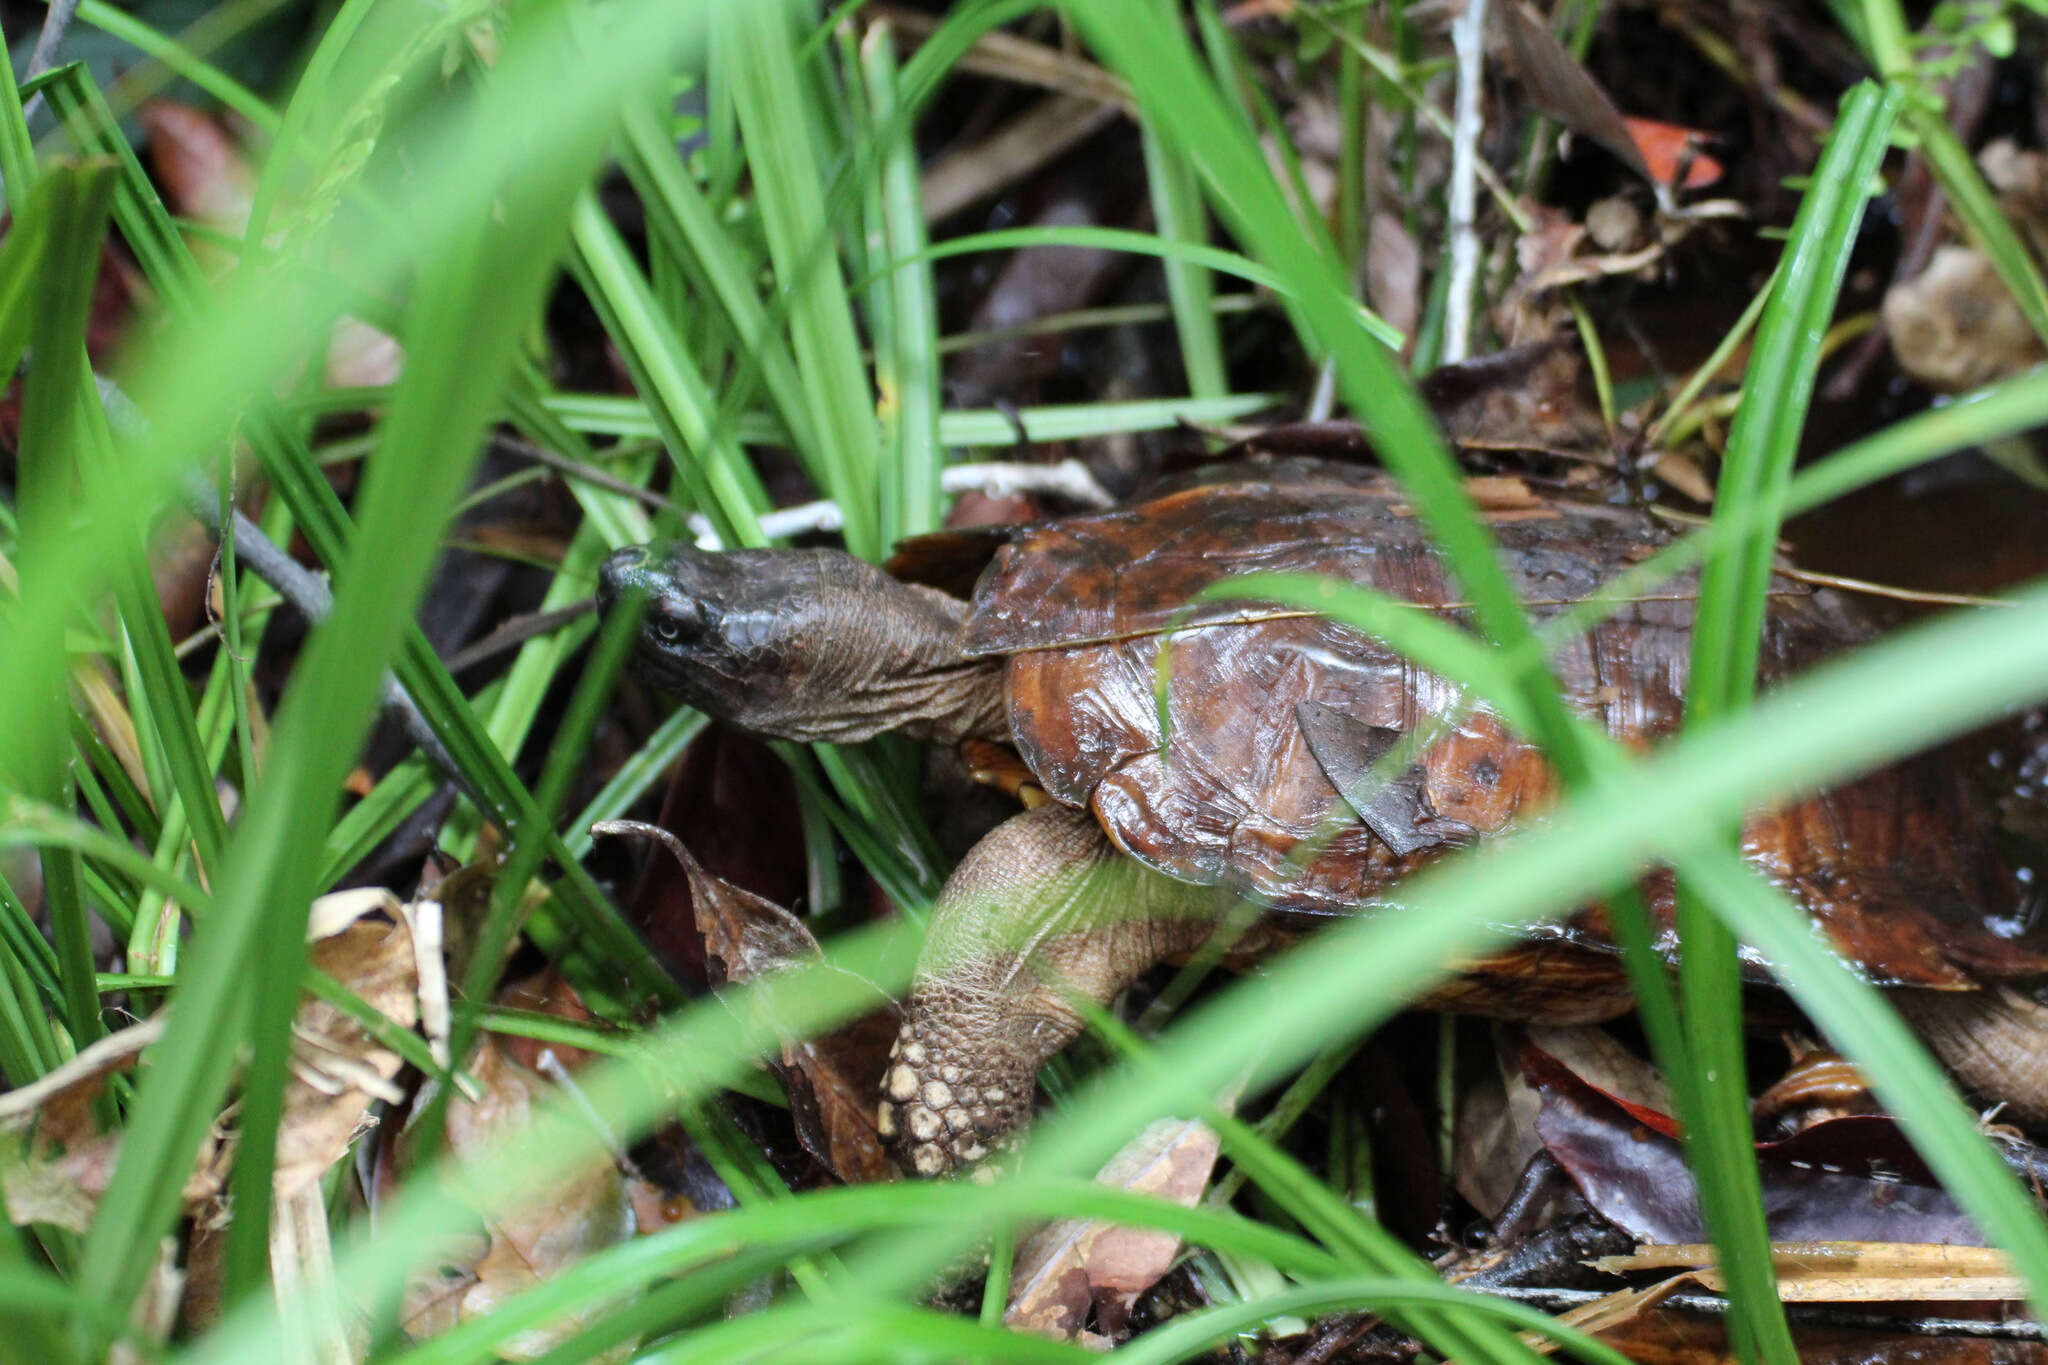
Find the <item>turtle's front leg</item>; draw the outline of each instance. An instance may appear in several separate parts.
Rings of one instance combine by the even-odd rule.
[[[918,1175],[935,1176],[980,1159],[1030,1117],[1038,1067],[1077,1036],[1083,1024],[1067,997],[1071,993],[1105,1003],[1161,959],[1193,949],[1215,926],[1218,891],[1166,879],[1116,851],[1088,813],[1050,805],[1012,817],[976,844],[949,879],[937,902],[906,1015],[885,1076],[877,1125],[902,1166]]]

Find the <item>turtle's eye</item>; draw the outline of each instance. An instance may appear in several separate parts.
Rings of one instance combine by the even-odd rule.
[[[696,601],[684,601],[679,603],[657,603],[650,606],[644,623],[645,629],[653,638],[663,644],[672,645],[701,636],[707,623],[708,613],[704,605]]]

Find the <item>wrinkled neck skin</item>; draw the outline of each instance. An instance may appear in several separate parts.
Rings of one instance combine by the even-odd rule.
[[[1000,660],[964,658],[958,645],[965,604],[929,588],[898,583],[878,574],[882,587],[870,586],[844,603],[822,606],[816,632],[830,632],[829,649],[819,650],[815,667],[789,704],[743,724],[788,740],[854,743],[889,731],[948,745],[970,737],[1007,741],[1008,733]]]
[[[947,744],[969,737],[1008,739],[1001,660],[965,658],[959,644],[966,604],[929,588],[901,583],[874,566],[837,550],[750,549],[710,552],[674,545],[630,548],[611,557],[601,577],[600,600],[610,604],[637,593],[645,600],[635,657],[637,669],[649,683],[727,724],[772,739],[853,743],[890,731]]]

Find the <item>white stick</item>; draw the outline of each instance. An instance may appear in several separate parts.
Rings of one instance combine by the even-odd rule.
[[[1458,68],[1458,80],[1454,113],[1452,174],[1449,197],[1450,270],[1441,361],[1446,364],[1460,363],[1469,356],[1471,319],[1477,285],[1480,248],[1474,224],[1477,194],[1478,141],[1482,130],[1482,63],[1486,0],[1465,0],[1465,10],[1451,27]]]
[[[1107,509],[1115,501],[1081,461],[1070,459],[1054,464],[983,462],[946,467],[941,474],[942,490],[951,495],[974,489],[996,497],[1025,492],[1053,493],[1084,506]],[[838,530],[843,526],[843,514],[837,504],[827,499],[771,511],[760,518],[761,529],[770,540],[799,534]],[[695,513],[687,523],[699,549],[723,548],[708,519]]]

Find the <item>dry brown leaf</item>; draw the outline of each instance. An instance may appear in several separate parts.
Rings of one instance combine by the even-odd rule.
[[[779,1059],[772,1064],[790,1100],[792,1119],[805,1150],[848,1183],[888,1180],[895,1174],[874,1124],[881,1079],[901,1015],[887,993],[875,989],[876,1009],[827,1034],[807,1039],[786,1037]],[[644,834],[661,842],[681,863],[689,883],[691,900],[713,987],[740,983],[822,959],[818,943],[802,921],[785,909],[710,874],[672,834],[654,827],[607,821],[603,832]],[[758,997],[747,995],[750,1009]]]
[[[4,1185],[8,1218],[15,1224],[43,1223],[85,1233],[111,1175],[118,1149],[118,1138],[101,1132],[92,1109],[110,1076],[135,1066],[143,1051],[162,1036],[165,1016],[161,1015],[100,1040],[42,1079],[0,1097],[0,1185]]]
[[[575,1175],[556,1180],[526,1203],[486,1223],[484,1233],[459,1254],[444,1255],[407,1285],[401,1325],[416,1341],[436,1336],[554,1275],[590,1253],[631,1237],[637,1228],[620,1173],[611,1160],[601,1160]],[[481,1159],[495,1147],[501,1133],[523,1129],[551,1088],[548,1082],[510,1059],[494,1037],[479,1043],[468,1069],[481,1088],[479,1099],[450,1098],[444,1136],[451,1155],[460,1163]],[[517,1360],[540,1357],[615,1305],[598,1304],[586,1312],[517,1334],[496,1348],[503,1358]],[[595,1360],[616,1361],[630,1355],[635,1343],[626,1343]]]
[[[1419,386],[1448,439],[1462,447],[1511,450],[1583,451],[1589,458],[1606,456],[1608,444],[1604,420],[1590,396],[1590,386],[1581,384],[1585,367],[1582,353],[1576,345],[1549,340],[1437,368]],[[1523,506],[1539,509],[1544,505],[1524,490]]]
[[[1458,1113],[1452,1178],[1455,1189],[1488,1221],[1496,1219],[1514,1193],[1530,1160],[1544,1149],[1536,1128],[1541,1098],[1516,1067],[1503,1058],[1503,1063],[1469,1087],[1461,1098]]]
[[[1014,116],[977,144],[949,152],[929,163],[920,180],[920,199],[926,221],[938,223],[1023,178],[1121,117],[1118,107],[1087,95],[1051,94]]]
[[[1884,296],[1882,314],[1897,363],[1913,379],[1939,392],[1957,392],[1977,387],[2029,366],[2042,358],[2041,343],[1988,259],[1974,248],[1949,244],[1938,249],[1925,270],[1913,280],[1893,285]]]
[[[1101,1325],[1116,1330],[1139,1295],[1151,1287],[1171,1266],[1180,1246],[1178,1236],[1161,1230],[1128,1228],[1093,1220],[1059,1220],[1037,1231],[1019,1247],[1004,1323],[1012,1327],[1068,1339],[1083,1338],[1091,1307]],[[1097,1182],[1193,1207],[1206,1187],[1220,1150],[1220,1137],[1200,1120],[1170,1119],[1156,1120],[1103,1167]]]
[[[150,100],[142,104],[136,114],[145,132],[157,183],[174,212],[231,235],[244,233],[258,178],[244,153],[221,124],[198,109],[169,100]]]
[[[1904,1302],[2021,1300],[2028,1290],[2004,1253],[1994,1248],[1888,1242],[1773,1243],[1772,1254],[1781,1299],[1787,1302]],[[1702,1285],[1718,1293],[1726,1289],[1724,1278],[1716,1267],[1713,1247],[1704,1244],[1642,1245],[1634,1254],[1599,1258],[1590,1265],[1609,1273],[1678,1268],[1689,1270]]]
[[[1413,337],[1420,319],[1423,263],[1422,252],[1399,216],[1386,210],[1373,214],[1367,257],[1367,289],[1369,302],[1382,319],[1405,336]]]
[[[389,334],[355,318],[344,315],[336,320],[330,335],[323,373],[324,382],[329,388],[380,387],[395,384],[403,371],[404,351],[400,343]]]
[[[1697,462],[1690,456],[1669,451],[1658,453],[1652,468],[1654,474],[1686,497],[1703,504],[1713,502],[1714,489]]]
[[[556,965],[551,965],[543,971],[507,986],[499,993],[499,1005],[580,1024],[590,1024],[594,1017]],[[567,1044],[508,1034],[500,1036],[500,1044],[516,1062],[532,1070],[545,1071],[544,1057],[552,1056],[554,1063],[571,1073],[598,1059],[598,1054]]]
[[[1491,10],[1524,93],[1539,111],[1575,132],[1600,144],[1645,180],[1663,190],[1618,109],[1606,93],[1553,34],[1546,19],[1520,0],[1507,0]]]
[[[1650,1062],[1629,1050],[1604,1029],[1596,1026],[1550,1026],[1537,1024],[1524,1027],[1528,1040],[1567,1067],[1578,1079],[1631,1106],[1667,1115],[1675,1112],[1675,1104],[1667,1082]]]
[[[1694,1277],[1689,1274],[1679,1274],[1641,1288],[1619,1290],[1558,1315],[1560,1320],[1589,1334],[1605,1333],[1631,1323],[1672,1295],[1693,1285]],[[1555,1352],[1554,1344],[1547,1343],[1537,1348],[1547,1353]]]
[[[888,1180],[894,1172],[875,1127],[876,1103],[889,1046],[896,1035],[898,1018],[894,1005],[882,999],[884,1007],[818,1038],[786,1040],[776,1069],[791,1100],[792,1116],[805,1149],[849,1183]],[[710,875],[694,859],[685,858],[685,867],[707,958],[725,982],[742,982],[819,959],[823,955],[810,931],[789,911]]]
[[[358,1020],[320,999],[308,996],[293,1021],[294,1057],[279,1130],[274,1187],[281,1203],[317,1181],[343,1156],[366,1123],[371,1103],[402,1098],[392,1084],[403,1059],[374,1040]],[[373,889],[332,894],[315,903],[308,931],[321,935],[309,946],[309,962],[342,984],[400,1028],[411,1029],[419,1020],[419,981],[413,934],[406,907],[387,891]]]

